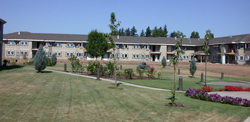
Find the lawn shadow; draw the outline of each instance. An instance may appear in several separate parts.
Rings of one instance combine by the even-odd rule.
[[[52,71],[43,71],[40,73],[52,73]]]
[[[0,66],[0,71],[5,70],[9,70],[17,68],[23,68],[24,66],[17,65],[13,65],[11,66]]]

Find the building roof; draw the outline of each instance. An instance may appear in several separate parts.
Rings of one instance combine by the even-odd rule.
[[[3,35],[4,40],[40,40],[47,41],[51,40],[56,41],[86,41],[88,37],[88,35],[72,34],[61,34],[35,33],[25,32],[21,31],[23,32],[17,32],[6,34]],[[120,36],[118,37],[113,37],[116,43],[119,44],[153,44],[170,45],[174,45],[178,39],[165,37],[142,37],[124,36]],[[203,41],[203,39],[194,39],[184,38],[183,41],[183,45],[194,46],[201,45]]]
[[[65,41],[70,42],[79,41],[86,42],[88,35],[74,34],[63,34],[43,33],[34,33],[26,32],[20,31],[22,32],[17,32],[6,34],[3,35],[3,40],[30,40],[49,41]],[[118,44],[141,44],[158,45],[156,44],[163,45],[175,45],[175,44],[178,39],[166,37],[143,37],[125,36],[116,36],[118,37],[113,37],[117,45]],[[223,44],[243,43],[250,43],[250,34],[243,34],[245,35],[240,35],[224,37],[214,38],[208,41],[210,45]],[[202,46],[204,39],[187,38],[183,38],[183,46]]]
[[[6,21],[0,18],[0,22],[4,24],[7,23]]]

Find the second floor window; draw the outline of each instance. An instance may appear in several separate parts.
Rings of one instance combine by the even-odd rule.
[[[13,41],[8,41],[7,45],[15,45],[15,42]]]
[[[133,49],[139,49],[141,47],[138,45],[133,45]]]
[[[73,43],[67,43],[67,46],[65,47],[74,47]]]
[[[57,42],[56,42],[54,46],[57,47],[61,47],[61,43]]]

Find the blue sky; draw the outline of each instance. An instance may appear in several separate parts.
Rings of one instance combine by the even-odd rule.
[[[159,27],[163,27],[166,23],[169,34],[174,31],[178,30],[184,33],[188,37],[190,37],[192,31],[197,31],[200,33],[200,37],[203,38],[207,29],[211,30],[215,37],[219,37],[232,35],[249,34],[250,32],[250,0],[174,0],[106,0],[60,0],[5,0],[1,0],[0,8],[1,8],[0,17],[8,22],[4,26],[4,34],[20,31],[27,31],[35,33],[52,33],[75,34],[88,34],[91,30],[96,29],[106,33],[111,31],[108,26],[111,12],[115,12],[116,16],[116,19],[122,22],[120,28],[132,28],[134,25],[137,31],[139,35],[143,28],[144,32],[149,25],[152,30],[155,26]]]

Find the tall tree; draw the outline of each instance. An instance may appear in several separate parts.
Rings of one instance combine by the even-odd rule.
[[[140,37],[144,37],[145,35],[144,29],[143,31],[142,29],[140,36]]]
[[[122,28],[121,31],[121,35],[119,36],[125,36],[124,28]]]
[[[137,31],[135,28],[135,26],[133,26],[131,30],[131,34],[129,35],[134,36],[138,35],[137,34],[136,35]]]
[[[176,83],[176,66],[178,65],[179,61],[179,59],[180,55],[185,53],[182,49],[182,41],[183,43],[182,39],[181,39],[177,41],[175,45],[176,49],[175,51],[175,55],[173,55],[170,59],[170,63],[174,65],[174,88],[172,92],[172,96],[171,99],[172,103],[171,103],[172,105],[175,104],[175,97]]]
[[[45,69],[47,64],[47,58],[43,49],[43,45],[40,45],[38,50],[34,58],[34,64],[35,68],[38,72],[38,73]]]
[[[88,37],[87,42],[88,42],[85,47],[85,48],[90,56],[92,56],[96,58],[97,61],[97,58],[101,56],[102,58],[105,55],[108,49],[108,43],[103,33],[101,33],[96,30],[92,30],[88,35]]]
[[[113,33],[113,30],[117,30],[117,29],[120,25],[121,22],[119,20],[117,24],[115,24],[116,20],[115,15],[112,11],[111,15],[111,19],[110,20],[111,24],[109,24],[110,29],[111,31],[111,35],[115,35],[117,34]],[[111,37],[113,36],[109,36],[110,44],[108,45],[110,49],[111,47],[113,50],[114,64],[116,68],[116,63],[115,50],[115,43],[113,38]],[[117,82],[116,73],[116,69],[115,67],[114,70],[115,74],[114,72],[115,76],[115,88],[117,88]],[[106,54],[106,51],[105,52]]]
[[[199,33],[194,31],[191,33],[190,39],[191,38],[200,38]]]
[[[166,38],[168,33],[168,32],[166,24],[164,26],[164,30],[163,28]]]
[[[178,30],[176,33],[175,31],[170,34],[171,37],[184,38],[187,36],[183,34],[184,33]]]
[[[212,37],[213,33],[212,35],[211,30],[207,30],[206,33],[205,37],[205,41],[203,43],[203,48],[205,55],[206,53],[205,60],[205,87],[206,85],[207,71],[207,58],[209,54],[209,41]]]
[[[193,56],[190,62],[190,73],[192,76],[193,78],[196,71],[197,67],[196,65],[196,61],[194,57]]]
[[[158,27],[155,27],[152,33],[153,38],[154,37],[158,37],[159,33],[158,29],[156,28]]]
[[[115,24],[116,20],[115,16],[116,16],[114,12],[112,12],[110,16],[111,17],[110,22],[112,23],[107,26],[109,26],[111,31],[111,35],[118,35],[118,29],[117,29],[120,25],[121,21],[118,21],[117,24]]]
[[[151,35],[152,31],[151,31],[149,26],[148,26],[145,33],[146,37],[151,37]]]
[[[131,36],[130,33],[131,35],[130,29],[128,28],[125,30],[126,36]]]

